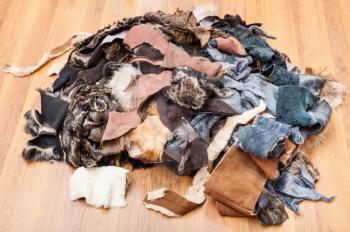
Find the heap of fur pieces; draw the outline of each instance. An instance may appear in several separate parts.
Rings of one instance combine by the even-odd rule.
[[[304,199],[332,201],[315,191],[315,182],[319,180],[319,173],[301,151],[308,155],[327,140],[330,117],[342,103],[345,92],[345,87],[323,71],[317,72],[308,67],[304,73],[289,60],[288,56],[272,48],[266,39],[276,39],[263,29],[260,23],[247,24],[240,16],[227,14],[222,19],[216,15],[217,7],[209,4],[190,11],[177,10],[172,14],[157,11],[119,21],[99,30],[95,34],[81,33],[74,36],[65,43],[46,53],[35,65],[27,67],[6,66],[4,70],[16,76],[24,76],[32,74],[50,60],[72,49],[67,60],[53,65],[49,71],[49,75],[59,75],[52,85],[40,92],[42,100],[41,111],[32,109],[25,114],[25,132],[33,136],[24,148],[23,156],[26,161],[64,161],[76,169],[70,180],[70,196],[73,201],[83,197],[88,204],[98,207],[124,207],[128,171],[120,167],[129,163],[138,167],[165,165],[175,172],[186,165],[186,172],[181,174],[194,176],[192,183],[184,197],[166,187],[147,193],[143,205],[170,217],[179,217],[200,206],[205,200],[205,189],[218,168],[225,165],[225,152],[237,144],[233,135],[243,125],[255,123],[255,117],[260,114],[268,115],[266,129],[257,131],[258,140],[252,135],[243,137],[241,142],[254,146],[249,155],[258,165],[253,165],[260,174],[253,177],[242,176],[242,181],[254,182],[257,177],[261,183],[270,183],[269,188],[260,189],[251,197],[252,216],[259,218],[262,224],[271,225],[283,223],[288,217],[284,205],[297,212],[297,203]],[[219,214],[234,216],[241,215],[230,202],[224,202],[227,196],[217,196]],[[272,149],[262,139],[279,137],[281,122],[286,131]],[[306,197],[285,193],[297,186],[311,194]],[[270,153],[275,151],[277,155],[261,159],[253,152],[263,148]],[[302,124],[296,118],[305,114],[313,119]],[[283,107],[288,100],[292,100],[301,107]],[[294,94],[294,98],[283,97],[286,89]],[[263,67],[275,67],[268,73]],[[279,78],[294,80],[280,82]],[[281,116],[288,116],[288,120],[283,121]],[[275,173],[274,178],[267,173]]]
[[[72,90],[71,103],[66,116],[60,136],[62,147],[66,157],[66,161],[74,167],[84,166],[85,167],[95,167],[100,159],[105,155],[101,150],[100,143],[106,123],[108,119],[108,112],[114,107],[115,103],[111,96],[111,89],[107,87],[105,82],[102,81],[92,85],[79,85]]]

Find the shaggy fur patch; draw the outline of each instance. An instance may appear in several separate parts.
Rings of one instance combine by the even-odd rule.
[[[210,96],[228,97],[232,95],[231,90],[222,87],[219,82],[208,78],[205,74],[196,71],[190,68],[186,67],[183,67],[174,69],[170,88],[166,91],[170,99],[179,105],[188,108],[197,110],[201,108],[204,104],[207,98],[212,97]]]
[[[88,168],[81,167],[75,170],[69,181],[69,185],[70,199],[73,201],[81,198],[85,198],[86,203],[93,206],[97,208],[101,207],[105,208],[124,207],[128,204],[125,199],[126,190],[127,186],[127,178],[128,170],[118,167],[110,166],[106,166],[106,167]]]
[[[28,143],[25,147],[22,153],[23,158],[28,161],[46,161],[61,160],[61,156],[55,148],[53,147],[42,148],[37,146],[31,145]]]

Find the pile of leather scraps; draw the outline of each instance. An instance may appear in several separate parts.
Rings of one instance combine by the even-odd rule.
[[[333,198],[324,196],[315,190],[315,182],[319,180],[319,175],[301,148],[306,147],[307,152],[321,140],[333,110],[341,103],[344,90],[342,85],[308,69],[305,73],[292,64],[287,56],[268,45],[267,39],[276,39],[263,29],[259,23],[248,24],[237,15],[226,15],[222,18],[212,14],[212,9],[203,7],[190,12],[180,11],[170,15],[159,11],[127,19],[102,29],[90,36],[67,42],[65,46],[54,49],[56,55],[65,51],[71,46],[73,50],[64,64],[55,64],[51,73],[58,72],[58,77],[49,88],[41,91],[41,112],[33,110],[26,112],[26,131],[35,137],[29,140],[23,152],[26,161],[64,161],[76,169],[70,181],[70,196],[72,200],[84,198],[88,204],[98,207],[126,207],[125,195],[128,184],[128,171],[123,167],[128,161],[138,168],[164,164],[177,175],[194,175],[193,182],[184,197],[164,187],[147,193],[143,202],[146,207],[171,217],[179,217],[203,204],[206,195],[214,198],[219,215],[237,217],[257,217],[263,225],[282,224],[288,217],[285,206],[297,213],[299,202],[306,200],[330,202]],[[29,75],[46,62],[41,61],[32,68],[6,67],[6,71],[16,75]]]

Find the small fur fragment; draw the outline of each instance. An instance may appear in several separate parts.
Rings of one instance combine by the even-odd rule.
[[[23,158],[27,161],[30,162],[41,161],[45,161],[60,160],[61,158],[60,154],[57,153],[53,147],[44,148],[40,148],[40,147],[27,144],[24,149],[22,153]]]
[[[318,169],[314,167],[314,166],[311,162],[307,157],[305,153],[301,152],[297,153],[290,164],[290,166],[288,166],[286,170],[291,174],[294,175],[300,175],[301,167],[304,165],[306,165],[308,171],[315,181],[316,183],[319,179],[319,173]]]
[[[318,76],[322,78],[326,81],[321,91],[321,100],[325,100],[329,103],[333,110],[335,109],[342,104],[346,89],[344,85],[333,78],[331,74],[327,73],[326,72],[326,67],[321,68],[317,71],[316,71],[309,67],[305,67],[305,73],[311,75]]]
[[[323,99],[329,103],[333,110],[335,109],[342,104],[345,92],[345,88],[344,85],[338,82],[327,80],[321,92],[321,99]]]

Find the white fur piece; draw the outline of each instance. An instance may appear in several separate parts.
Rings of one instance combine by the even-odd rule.
[[[62,69],[66,63],[66,61],[62,61],[64,62],[59,62],[52,64],[48,71],[48,76],[56,75],[60,74],[59,73]]]
[[[145,208],[154,210],[163,214],[169,217],[179,217],[181,216],[163,207],[157,205],[151,204],[150,204],[143,202],[143,203],[145,206]]]
[[[131,82],[136,78],[136,76],[141,74],[139,70],[135,68],[130,64],[123,64],[119,69],[113,72],[113,75],[107,84],[112,90],[112,95],[116,98],[122,109],[122,111],[129,112],[137,108],[137,104],[137,100],[136,102],[137,94],[137,89],[136,84],[132,85],[131,86]]]
[[[205,186],[209,179],[210,175],[207,170],[207,167],[202,167],[200,170],[199,169],[193,179],[192,184],[187,191],[184,197],[189,201],[190,201],[197,204],[202,204],[205,200],[205,195],[204,190],[205,192]]]
[[[92,34],[86,32],[82,32],[75,35],[62,45],[55,48],[50,51],[46,52],[39,60],[35,65],[25,67],[21,67],[9,65],[5,65],[3,69],[3,71],[11,74],[14,76],[21,77],[30,75],[42,67],[49,61],[63,54],[73,48],[73,46]]]
[[[342,104],[344,95],[345,93],[345,86],[342,84],[338,82],[333,81],[329,81],[327,80],[321,92],[321,99],[322,99],[328,102],[333,110],[335,109]]]
[[[165,196],[165,191],[168,190],[164,187],[161,188],[147,193],[147,200],[154,200],[162,198]]]
[[[217,133],[212,141],[209,145],[207,150],[208,154],[208,160],[210,161],[214,161],[225,147],[229,140],[231,136],[233,131],[238,124],[245,124],[247,123],[254,118],[257,114],[261,113],[266,110],[266,105],[264,101],[260,99],[260,105],[250,110],[244,112],[240,115],[238,115],[232,116],[227,118],[226,122],[222,128]]]
[[[87,204],[91,205],[97,208],[102,207],[106,208],[123,207],[127,205],[125,198],[127,183],[127,178],[128,170],[119,167],[111,166],[107,166],[103,167],[99,167],[89,168],[81,167],[77,168],[71,177],[69,183],[70,199],[73,201],[81,198],[85,198]]]
[[[218,15],[218,7],[216,5],[212,4],[207,4],[196,7],[193,11],[192,10],[193,14],[197,20],[197,22],[201,21],[204,18],[208,16],[214,16]]]

